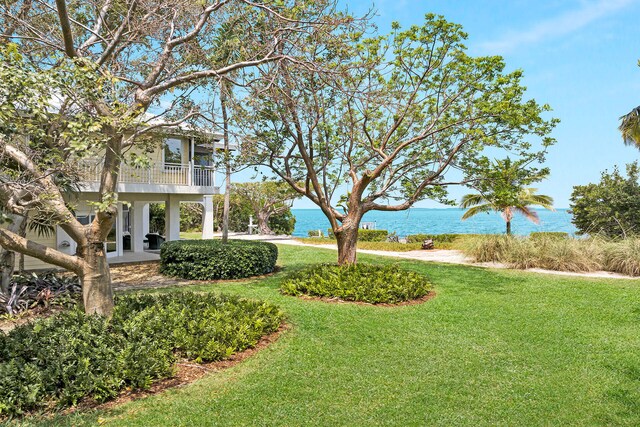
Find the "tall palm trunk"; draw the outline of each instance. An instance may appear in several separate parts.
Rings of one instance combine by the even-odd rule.
[[[230,197],[231,183],[231,167],[229,155],[229,132],[228,127],[227,100],[226,89],[227,91],[227,85],[223,82],[220,87],[220,97],[223,122],[224,155],[225,157],[225,189],[223,209],[222,234],[222,242],[226,244],[228,240],[229,224]]]
[[[510,221],[506,221],[506,233],[507,235],[511,235],[512,231],[511,225],[511,221],[509,220]]]

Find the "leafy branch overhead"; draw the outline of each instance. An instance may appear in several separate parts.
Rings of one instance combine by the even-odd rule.
[[[333,72],[321,74],[299,67],[276,75],[272,66],[261,67],[263,74],[273,76],[246,97],[245,122],[251,125],[252,151],[248,152],[249,161],[269,167],[282,179],[321,208],[329,220],[338,240],[340,261],[355,262],[355,235],[362,215],[371,210],[396,211],[408,209],[420,200],[428,199],[449,202],[447,189],[450,185],[473,183],[490,162],[489,153],[506,152],[515,157],[543,160],[547,148],[555,142],[549,135],[558,120],[544,118],[550,107],[525,98],[521,71],[505,72],[505,62],[499,57],[470,57],[463,43],[466,37],[460,26],[430,13],[422,25],[403,29],[396,23],[390,35],[368,38],[359,33],[344,34],[343,43],[332,45],[322,51],[311,48],[306,54],[330,66]]]

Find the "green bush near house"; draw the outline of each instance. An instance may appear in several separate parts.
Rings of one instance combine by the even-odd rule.
[[[371,264],[360,263],[358,264],[340,266],[332,264],[319,264],[310,266],[289,276],[283,283],[281,287],[281,292],[286,295],[297,296],[304,295],[320,297],[337,298],[347,301],[354,301],[365,302],[374,304],[383,303],[395,304],[420,298],[426,296],[431,289],[431,285],[426,277],[417,273],[404,270],[395,265],[380,266]]]
[[[239,240],[229,240],[227,244],[222,244],[221,240],[184,240],[178,241],[165,242],[161,248],[160,272],[165,275],[192,280],[209,280],[236,279],[262,275],[270,273],[274,271],[278,254],[277,248],[274,244],[266,242]]]
[[[123,389],[146,389],[157,379],[170,377],[174,372],[176,359],[181,358],[202,362],[222,360],[257,343],[262,336],[277,330],[283,319],[283,314],[276,306],[263,302],[213,294],[176,293],[161,295],[129,295],[118,297],[112,319],[87,315],[76,309],[18,327],[8,333],[0,335],[0,418],[13,417],[28,411],[57,409],[73,405],[87,398],[101,403],[113,398]]]
[[[378,230],[362,229],[358,229],[358,240],[364,242],[382,242],[386,241],[389,234],[387,230]],[[332,229],[328,229],[328,235],[330,238],[335,239],[335,235]]]

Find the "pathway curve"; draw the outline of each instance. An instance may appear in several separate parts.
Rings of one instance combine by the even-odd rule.
[[[467,258],[460,250],[445,250],[441,249],[431,250],[420,250],[404,252],[392,251],[366,250],[359,248],[358,253],[424,261],[476,266],[477,267],[506,269],[510,268],[504,264],[498,263],[476,263]],[[549,274],[567,276],[591,278],[628,279],[638,279],[638,277],[634,277],[621,274],[603,271],[589,272],[573,272],[549,270],[536,268],[521,271]],[[332,244],[309,244],[287,237],[265,238],[262,236],[265,241],[269,241],[273,243],[302,246],[319,247],[328,249],[337,250],[337,246]],[[254,239],[258,239],[258,236],[250,236]],[[234,236],[234,238],[242,238],[242,236]]]

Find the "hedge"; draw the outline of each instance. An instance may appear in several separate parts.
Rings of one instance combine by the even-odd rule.
[[[472,237],[479,236],[478,234],[415,234],[407,236],[407,243],[421,243],[425,240],[431,239],[436,243],[451,243],[460,238],[468,237]]]
[[[267,242],[238,240],[229,240],[227,244],[222,244],[221,240],[183,240],[162,243],[161,250],[160,272],[165,275],[192,280],[214,280],[243,278],[267,274],[274,271],[278,254],[276,245]]]
[[[278,329],[284,317],[278,307],[265,302],[212,294],[174,293],[161,295],[129,295],[117,297],[112,319],[86,315],[78,308],[17,327],[8,333],[0,333],[0,418],[12,417],[30,411],[58,409],[76,404],[85,399],[103,402],[115,397],[124,389],[147,389],[155,380],[172,376],[175,370],[175,362],[180,358],[187,358],[196,362],[215,361],[227,358],[237,352],[255,346],[261,337]]]
[[[412,300],[427,296],[432,286],[426,277],[417,273],[401,269],[395,265],[384,266],[362,263],[348,265],[340,266],[332,264],[323,264],[313,265],[290,275],[281,286],[281,292],[286,295],[296,296],[305,295],[321,297],[337,298],[348,301],[358,301],[376,304],[381,303],[388,303],[393,304]]]
[[[362,229],[358,229],[358,240],[365,242],[383,242],[387,240],[388,234],[388,230],[378,230]],[[335,235],[332,229],[328,229],[328,237],[335,239]]]

